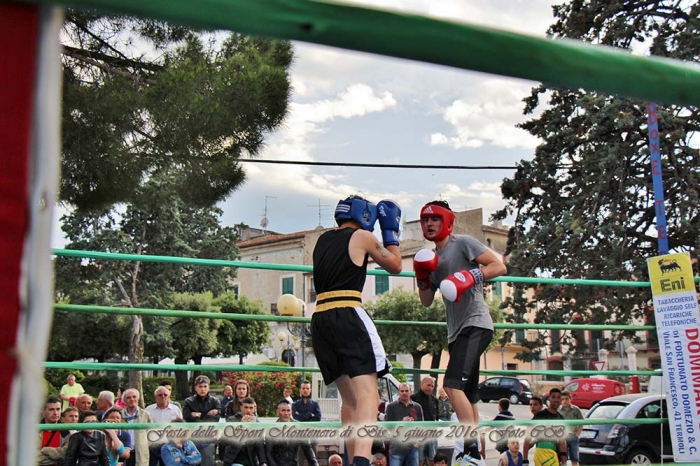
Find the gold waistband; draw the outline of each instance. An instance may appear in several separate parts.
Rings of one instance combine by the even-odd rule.
[[[320,312],[343,307],[354,307],[361,306],[362,302],[361,297],[361,292],[353,290],[338,290],[336,291],[326,292],[318,294],[315,308],[315,312]]]

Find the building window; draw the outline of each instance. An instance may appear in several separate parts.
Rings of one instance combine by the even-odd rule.
[[[294,277],[284,277],[286,278],[282,278],[282,294],[294,294]]]
[[[309,298],[308,302],[312,303],[316,302],[317,296],[317,294],[315,288],[314,278],[310,276],[309,291]]]
[[[375,275],[375,295],[380,295],[388,291],[389,291],[389,276],[385,275]]]

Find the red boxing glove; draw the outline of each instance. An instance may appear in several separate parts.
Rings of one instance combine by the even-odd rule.
[[[483,274],[479,268],[476,268],[471,270],[461,270],[443,280],[440,285],[440,290],[444,298],[451,302],[459,302],[463,293],[476,285],[483,282]]]
[[[438,257],[433,250],[423,249],[418,251],[414,257],[413,266],[415,272],[417,283],[417,287],[421,290],[427,290],[430,286],[430,273],[437,269],[438,261]]]

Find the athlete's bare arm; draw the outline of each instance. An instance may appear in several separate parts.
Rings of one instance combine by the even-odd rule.
[[[349,254],[352,260],[356,265],[361,266],[364,261],[365,254],[369,254],[375,262],[391,274],[396,274],[402,272],[402,263],[401,254],[399,246],[392,245],[387,247],[383,246],[382,242],[369,231],[358,229],[352,236],[349,245]]]
[[[485,280],[486,280],[504,275],[507,271],[506,266],[498,255],[491,250],[487,250],[475,258],[475,262],[481,265],[481,270]]]
[[[434,300],[435,292],[432,288],[428,288],[424,290],[418,289],[421,304],[425,307],[430,307]]]

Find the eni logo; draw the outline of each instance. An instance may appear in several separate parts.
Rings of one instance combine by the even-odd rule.
[[[664,259],[660,259],[658,262],[659,267],[663,276],[668,272],[682,271],[680,266],[675,259],[670,260]]]
[[[666,278],[662,278],[659,282],[662,292],[668,293],[669,292],[686,290],[685,277],[682,275],[674,279]],[[676,259],[662,259],[664,258],[658,260],[658,265],[663,277],[666,273],[682,272],[681,266],[677,263]]]

